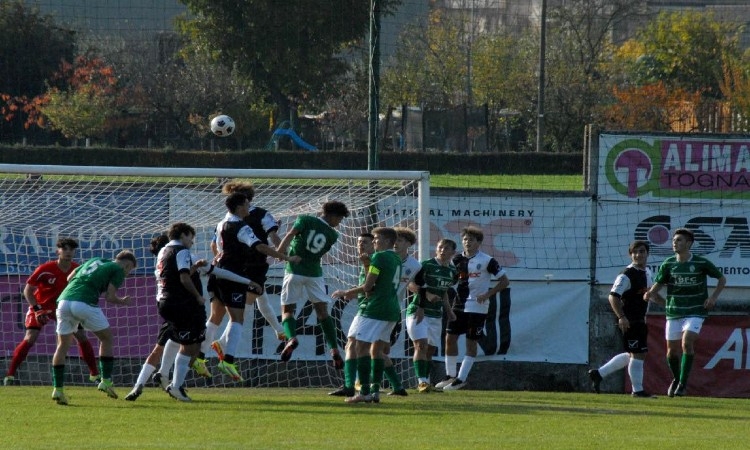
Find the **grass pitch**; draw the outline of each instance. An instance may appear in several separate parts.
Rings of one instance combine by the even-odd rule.
[[[4,448],[117,448],[332,449],[572,449],[639,448],[679,449],[691,448],[734,449],[746,446],[750,406],[746,399],[676,398],[635,399],[627,395],[571,393],[480,391],[465,390],[447,393],[418,394],[412,390],[407,398],[383,396],[380,404],[346,405],[340,397],[329,397],[325,389],[190,389],[192,403],[178,403],[156,388],[147,388],[137,402],[127,402],[122,399],[129,389],[119,386],[120,399],[112,400],[92,387],[67,387],[70,406],[58,406],[50,399],[51,387],[0,387],[0,438]]]

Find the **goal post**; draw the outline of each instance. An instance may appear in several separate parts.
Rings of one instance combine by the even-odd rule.
[[[211,258],[210,243],[216,225],[226,213],[221,187],[226,180],[235,179],[252,182],[256,190],[252,204],[269,210],[281,223],[279,233],[282,237],[300,214],[318,215],[324,202],[337,199],[347,205],[351,215],[338,226],[339,240],[322,260],[328,292],[357,283],[358,265],[356,241],[359,234],[376,226],[408,226],[418,234],[415,256],[424,260],[430,256],[429,194],[429,173],[418,171],[354,171],[73,166],[0,164],[0,313],[1,368],[4,377],[17,344],[23,339],[27,304],[21,295],[27,278],[38,265],[55,258],[55,242],[62,236],[78,240],[77,262],[98,256],[112,258],[121,249],[132,249],[138,258],[138,268],[129,276],[120,292],[135,298],[132,306],[101,305],[113,328],[116,364],[114,376],[116,385],[131,385],[154,345],[161,321],[155,303],[154,256],[148,252],[149,241],[176,222],[187,222],[195,228],[197,236],[192,252],[202,258]],[[246,386],[340,386],[342,374],[333,368],[311,305],[299,303],[296,313],[300,346],[289,363],[279,362],[279,353],[283,345],[255,306],[247,306],[243,335],[238,356]],[[46,326],[15,376],[19,384],[49,384],[50,364],[55,348],[54,323]],[[357,304],[332,300],[329,310],[337,323],[340,349]],[[280,261],[272,261],[266,288],[275,314],[280,315],[279,295],[284,266]],[[88,384],[88,372],[74,344],[67,362],[69,384]],[[408,377],[410,352],[403,329],[391,353],[404,379]],[[237,385],[215,369],[215,354],[209,354],[213,378],[206,382],[190,373],[187,386]],[[88,334],[96,349],[98,344],[92,332]],[[224,331],[225,319],[217,333]]]

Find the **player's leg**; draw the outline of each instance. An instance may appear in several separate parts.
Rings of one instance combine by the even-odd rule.
[[[191,401],[182,388],[188,372],[191,360],[197,356],[200,350],[200,344],[204,338],[206,317],[205,310],[202,305],[192,302],[187,304],[174,324],[173,333],[173,338],[179,338],[180,348],[179,352],[175,358],[175,367],[173,380],[171,386],[166,390],[172,397],[182,401]]]
[[[288,340],[280,356],[281,361],[285,362],[290,360],[293,352],[299,344],[296,337],[297,333],[297,321],[295,315],[296,303],[307,293],[302,284],[303,280],[298,276],[291,274],[285,274],[282,284],[282,289],[280,299],[282,314],[282,320],[281,325]]]
[[[73,334],[80,323],[71,311],[71,302],[62,300],[58,306],[56,331],[57,335],[57,344],[55,352],[52,359],[52,376],[53,388],[52,399],[62,405],[67,405],[68,401],[63,391],[65,371],[65,363],[66,357],[73,340]]]
[[[679,384],[674,395],[681,396],[686,395],[686,389],[689,377],[693,364],[695,352],[695,343],[698,338],[703,322],[703,318],[694,317],[686,318],[682,338],[682,355],[680,361],[680,369]]]
[[[344,374],[344,385],[340,388],[329,393],[329,395],[350,397],[355,395],[355,384],[357,376],[357,341],[355,337],[357,333],[359,322],[361,316],[356,315],[350,325],[347,335],[347,343],[345,347]]]
[[[15,348],[4,380],[4,385],[9,385],[13,383],[17,371],[19,367],[26,359],[30,350],[35,343],[39,334],[40,330],[43,325],[39,324],[32,310],[30,309],[31,314],[27,313],[26,320],[25,319],[26,331],[24,337]]]
[[[74,336],[80,353],[89,370],[89,380],[93,382],[99,382],[99,375],[98,365],[92,344],[86,335],[86,331],[80,325],[74,334]]]
[[[344,360],[341,356],[338,346],[337,337],[337,330],[333,319],[329,314],[328,310],[330,297],[326,295],[324,291],[317,285],[317,278],[309,280],[316,285],[312,287],[308,291],[316,313],[318,324],[321,328],[325,340],[329,348],[334,368],[338,370],[342,370],[344,365]],[[319,278],[321,284],[323,279]]]
[[[275,312],[271,306],[270,301],[265,291],[262,295],[258,296],[253,294],[248,294],[248,300],[252,297],[258,310],[265,319],[274,330],[278,339],[281,340],[286,340],[286,335],[283,327],[279,321]]]
[[[219,280],[220,295],[226,307],[229,319],[225,333],[227,333],[227,340],[225,345],[218,341],[212,342],[212,347],[219,354],[224,356],[217,367],[223,373],[229,376],[235,381],[244,381],[235,364],[235,354],[242,336],[244,320],[246,292],[246,285],[226,280]]]
[[[682,352],[682,326],[685,319],[667,319],[665,329],[666,351],[666,358],[668,366],[673,376],[673,379],[668,389],[667,394],[670,398],[674,396],[678,386],[680,378],[680,371]]]
[[[429,392],[430,388],[429,379],[427,376],[427,354],[428,338],[427,340],[428,325],[425,317],[418,322],[416,316],[411,315],[406,317],[406,328],[414,346],[414,353],[412,361],[418,385],[418,391],[422,393]]]

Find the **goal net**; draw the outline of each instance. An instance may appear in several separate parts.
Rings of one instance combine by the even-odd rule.
[[[55,259],[57,238],[72,237],[80,243],[75,259],[80,262],[96,256],[111,258],[122,249],[133,249],[138,259],[138,268],[128,277],[118,293],[134,298],[132,306],[118,306],[100,302],[113,330],[115,363],[114,381],[117,386],[131,386],[155,344],[162,321],[157,311],[155,296],[154,257],[147,249],[152,238],[166,231],[173,222],[188,222],[198,232],[192,252],[200,257],[211,259],[210,243],[216,225],[226,213],[221,187],[228,179],[252,182],[256,190],[253,204],[266,209],[281,221],[279,235],[283,236],[300,214],[317,215],[327,200],[343,201],[352,214],[338,226],[339,240],[322,261],[328,292],[357,284],[358,266],[356,237],[376,226],[407,226],[415,231],[419,239],[413,255],[421,260],[429,255],[429,178],[426,172],[192,169],[0,165],[0,305],[0,343],[2,350],[0,369],[5,376],[15,348],[25,336],[24,319],[28,306],[21,293],[28,277],[39,264]],[[274,387],[339,386],[344,374],[334,369],[310,302],[298,304],[296,312],[299,346],[289,363],[278,360],[283,344],[256,307],[248,305],[237,364],[245,380],[242,386]],[[43,327],[37,341],[14,376],[21,385],[51,383],[51,358],[55,349],[54,322]],[[332,301],[329,309],[338,327],[339,347],[343,349],[349,324],[356,313],[356,302]],[[89,384],[87,368],[73,344],[66,362],[66,384]],[[280,320],[279,296],[284,269],[282,262],[272,260],[266,287],[274,312]],[[208,353],[212,379],[198,378],[191,370],[186,386],[238,386],[216,369],[216,354]],[[404,380],[411,369],[409,344],[402,327],[391,355]],[[87,333],[96,351],[98,344],[93,333]],[[217,333],[217,338],[226,326],[226,317]]]

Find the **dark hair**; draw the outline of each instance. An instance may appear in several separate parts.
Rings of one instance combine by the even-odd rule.
[[[330,201],[323,204],[322,209],[324,215],[330,215],[342,217],[349,217],[349,212],[345,204],[339,201]]]
[[[409,228],[405,227],[396,227],[393,229],[397,232],[397,237],[403,238],[407,241],[413,246],[416,242],[417,238],[415,232]]]
[[[372,240],[374,237],[372,233],[368,232],[364,232],[360,234],[359,237],[368,238]]]
[[[184,234],[189,234],[195,236],[196,233],[194,228],[188,224],[183,222],[179,222],[172,225],[171,226],[168,232],[168,238],[171,240],[175,240],[179,239]]]
[[[225,195],[229,195],[233,193],[241,193],[245,195],[249,201],[252,201],[254,197],[254,185],[250,182],[245,182],[237,180],[230,180],[225,183],[222,187],[222,191]]]
[[[690,242],[694,242],[694,233],[690,230],[686,228],[677,228],[674,232],[673,237],[678,235],[682,235],[686,237]]]
[[[152,254],[156,256],[162,248],[168,244],[170,240],[167,234],[162,234],[155,237],[150,241],[149,249]]]
[[[133,265],[133,267],[137,267],[137,261],[135,256],[133,252],[129,250],[122,250],[116,255],[115,260],[118,261],[130,261]]]
[[[477,241],[482,242],[484,237],[483,231],[479,228],[475,226],[468,226],[463,228],[461,232],[461,237],[467,236],[473,236]]]
[[[226,198],[225,203],[227,210],[233,213],[237,210],[237,208],[243,204],[248,200],[246,195],[242,193],[238,192],[234,192]]]
[[[443,244],[451,247],[454,252],[457,248],[457,243],[451,239],[444,238],[442,239],[438,240],[437,245]]]
[[[67,247],[71,249],[77,249],[79,246],[78,242],[74,239],[70,238],[59,238],[56,244],[57,249],[58,248],[63,248]]]
[[[379,235],[384,238],[391,241],[392,245],[395,242],[398,236],[396,232],[393,228],[387,227],[377,227],[372,230],[372,235]]]
[[[646,251],[646,252],[650,252],[650,247],[648,243],[648,242],[640,240],[634,240],[629,246],[629,254],[632,254],[636,249],[640,247],[644,247]]]

